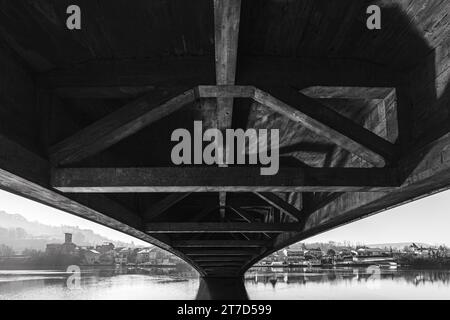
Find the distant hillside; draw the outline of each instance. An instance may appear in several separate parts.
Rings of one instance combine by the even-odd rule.
[[[318,243],[305,243],[299,242],[290,246],[290,248],[295,249],[314,249],[319,248],[323,251],[325,252],[329,250],[329,249],[338,250],[342,250],[342,249],[347,247],[346,245],[339,243],[334,242],[322,243],[316,242]]]
[[[299,242],[290,246],[291,248],[298,249],[306,249],[319,248],[325,252],[330,249],[337,250],[341,250],[345,248],[354,247],[355,245],[350,246],[350,244],[339,243],[335,242],[321,243],[308,243],[306,244]],[[414,243],[419,246],[424,247],[434,247],[426,243],[416,242],[402,242],[400,243],[393,243],[371,244],[357,244],[356,246],[365,246],[371,248],[390,249],[397,250],[405,248],[410,246]]]
[[[366,245],[367,247],[372,248],[380,248],[382,249],[387,248],[389,249],[390,248],[398,250],[399,249],[403,249],[404,247],[408,247],[412,245],[414,243],[418,246],[425,247],[432,247],[434,246],[425,243],[415,242],[402,242],[400,243],[392,243],[374,244]]]
[[[114,241],[95,233],[91,230],[87,229],[82,229],[72,226],[51,226],[37,222],[27,220],[22,216],[18,214],[10,214],[0,210],[0,244],[4,244],[13,248],[16,252],[20,252],[24,249],[31,249],[44,250],[47,243],[60,243],[64,241],[64,233],[68,232],[73,234],[73,242],[80,246],[87,246],[101,244],[104,242],[112,242],[116,246],[124,246],[131,247],[132,243],[126,243]]]

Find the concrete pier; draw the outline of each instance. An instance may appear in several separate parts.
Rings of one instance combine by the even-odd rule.
[[[198,293],[196,299],[199,300],[248,300],[248,295],[244,283],[244,277],[201,277],[200,282]]]

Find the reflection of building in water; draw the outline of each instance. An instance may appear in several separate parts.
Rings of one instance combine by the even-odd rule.
[[[246,275],[245,279],[247,282],[269,284],[273,285],[277,283],[296,284],[317,283],[330,283],[344,281],[361,280],[365,278],[370,277],[371,273],[367,272],[367,268],[342,268],[332,269],[310,268],[285,268],[283,272],[268,272],[268,268],[252,268]]]
[[[375,279],[374,274],[370,267],[366,267],[354,268],[351,267],[347,268],[324,269],[316,268],[285,268],[285,272],[269,272],[267,268],[253,268],[245,275],[245,281],[249,283],[268,285],[274,287],[280,284],[296,284],[305,285],[308,283],[324,283],[355,282],[363,282],[371,280],[401,282],[418,286],[426,285],[427,283],[440,284],[450,286],[450,271],[446,270],[438,271],[397,270],[379,269],[379,273]]]

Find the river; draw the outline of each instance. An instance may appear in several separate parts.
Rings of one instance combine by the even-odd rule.
[[[348,268],[326,269],[317,268],[283,269],[264,268],[252,269],[245,275],[245,285],[249,298],[266,300],[279,299],[450,299],[450,270],[380,269],[376,267],[367,268]],[[0,270],[0,299],[165,299],[196,299],[200,281],[195,274],[173,270],[140,270],[121,268],[98,267],[96,268],[82,268],[79,282],[68,281],[73,273],[68,273],[64,270]]]

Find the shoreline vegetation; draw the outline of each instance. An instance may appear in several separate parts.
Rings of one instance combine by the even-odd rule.
[[[399,259],[398,260],[398,264],[403,267],[425,268],[446,269],[450,269],[450,258],[430,258],[416,257],[406,256]]]

